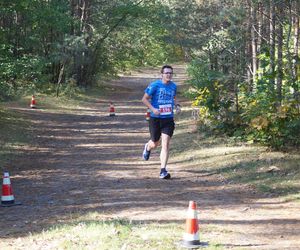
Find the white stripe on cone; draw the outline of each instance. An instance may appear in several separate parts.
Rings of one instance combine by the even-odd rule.
[[[11,184],[10,179],[11,178],[5,177],[4,177],[3,181],[3,185],[10,185]]]
[[[198,213],[196,210],[189,209],[187,212],[187,217],[185,218],[190,219],[197,219]]]
[[[1,201],[10,201],[14,200],[14,195],[5,195],[7,196],[2,196],[1,199]]]
[[[186,241],[189,241],[200,240],[199,233],[199,231],[198,231],[194,234],[192,234],[184,233],[183,239]]]

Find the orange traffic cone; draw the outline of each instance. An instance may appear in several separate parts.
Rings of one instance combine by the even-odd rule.
[[[109,116],[112,116],[110,117],[115,116],[115,109],[113,103],[110,103],[109,114]]]
[[[190,201],[189,204],[188,213],[187,211],[186,227],[186,231],[183,237],[183,241],[181,242],[181,246],[187,248],[197,248],[201,246],[199,235],[199,228],[197,214],[197,206],[195,201]]]
[[[150,119],[150,109],[148,108],[145,115],[146,121],[149,121]]]
[[[10,179],[9,174],[8,172],[4,172],[3,180],[2,191],[1,202],[1,206],[8,206],[21,205],[21,203],[19,202],[15,202]]]
[[[31,108],[36,108],[36,104],[35,97],[33,94],[32,97],[30,105]]]

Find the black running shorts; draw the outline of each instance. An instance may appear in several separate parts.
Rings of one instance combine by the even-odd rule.
[[[175,127],[174,119],[172,118],[156,118],[150,117],[149,124],[149,128],[151,139],[154,143],[155,142],[159,141],[160,138],[162,133],[169,135],[171,137],[172,137]]]

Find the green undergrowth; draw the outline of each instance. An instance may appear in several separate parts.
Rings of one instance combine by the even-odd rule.
[[[196,170],[203,174],[217,174],[225,178],[227,183],[246,184],[256,189],[260,192],[273,196],[282,197],[290,201],[292,200],[299,201],[299,197],[300,185],[299,181],[300,177],[300,167],[299,169],[300,155],[299,150],[293,149],[284,152],[271,150],[270,148],[253,144],[247,144],[226,136],[217,136],[206,130],[202,130],[200,126],[196,125],[193,131],[185,131],[186,127],[195,122],[191,121],[190,115],[183,115],[184,119],[179,121],[177,126],[179,130],[172,143],[172,154],[179,160],[183,160],[183,164]]]

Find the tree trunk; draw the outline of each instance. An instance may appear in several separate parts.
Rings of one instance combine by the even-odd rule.
[[[281,5],[279,3],[277,7],[278,9],[279,17],[279,21],[277,27],[277,38],[278,42],[277,49],[277,65],[278,69],[276,89],[277,91],[277,103],[278,107],[281,103],[282,101],[282,91],[283,71],[283,34],[282,13]]]
[[[57,83],[56,93],[56,97],[60,96],[59,95],[59,93],[60,89],[63,76],[64,73],[65,63],[63,63],[61,68],[60,71]]]
[[[293,15],[293,7],[295,7],[295,4],[292,3],[291,0],[289,2],[288,8],[289,6],[289,11],[288,18],[289,16],[288,29],[287,35],[286,42],[287,60],[288,68],[290,76],[289,81],[291,86],[294,88],[298,84],[294,84],[296,83],[296,79],[295,64],[295,57],[294,52],[295,46],[291,48],[291,44],[290,42],[292,38],[293,34],[292,36],[293,27],[294,29],[296,28],[294,24],[295,24],[295,18],[296,20],[298,16],[297,15]],[[295,41],[295,36],[294,38],[294,43]]]
[[[257,45],[256,26],[256,8],[254,4],[255,3],[251,3],[250,10],[250,15],[251,33],[251,43],[252,61],[252,75],[253,87],[253,91],[257,90],[256,89],[256,85],[257,67]]]
[[[83,86],[87,86],[88,82],[87,69],[90,66],[87,64],[88,60],[87,55],[87,51],[89,48],[90,34],[88,34],[88,28],[87,28],[91,10],[90,5],[90,0],[71,0],[70,5],[72,9],[71,12],[79,22],[78,28],[73,31],[79,37],[84,37],[85,47],[80,49],[74,53],[74,72],[76,72],[76,80],[77,84]]]
[[[294,34],[293,41],[294,39],[293,46],[293,58],[292,62],[293,74],[293,81],[294,95],[296,100],[298,100],[298,104],[300,102],[299,89],[299,85],[298,87],[297,81],[300,81],[299,77],[300,79],[298,68],[300,63],[299,56],[299,23],[300,3],[299,1],[295,1],[294,5],[294,9],[293,7],[295,13],[293,17]]]
[[[269,38],[270,48],[270,76],[271,74],[270,81],[270,86],[271,90],[274,90],[275,82],[275,24],[276,26],[275,20],[276,16],[275,9],[275,5],[274,0],[270,0],[270,34]]]
[[[258,56],[261,52],[262,43],[263,29],[263,6],[262,2],[259,2],[258,5],[257,25],[258,28],[256,34],[257,32],[257,54]],[[257,69],[261,68],[260,67],[260,61],[257,57],[256,61],[257,65]],[[260,76],[261,78],[261,74],[262,74],[261,72]]]
[[[248,11],[247,16],[248,14],[247,23],[247,29],[245,43],[245,52],[244,52],[246,56],[245,58],[247,58],[246,63],[247,64],[246,67],[247,72],[248,92],[252,92],[253,79],[252,76],[252,57],[251,38],[251,20],[252,22],[251,16],[250,5],[251,7],[251,2],[252,1],[248,0],[247,1],[248,8],[247,9]]]

